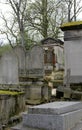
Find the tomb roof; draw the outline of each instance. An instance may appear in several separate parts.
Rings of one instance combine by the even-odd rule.
[[[61,46],[62,45],[65,43],[59,39],[54,39],[56,38],[47,37],[49,38],[46,38],[42,40],[41,39],[41,43],[42,45],[47,44],[58,44],[58,42]]]

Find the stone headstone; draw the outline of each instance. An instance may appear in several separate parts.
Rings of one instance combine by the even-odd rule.
[[[14,49],[15,54],[17,55],[18,61],[19,75],[20,76],[25,74],[25,49],[21,46],[15,46]]]
[[[38,45],[36,45],[32,47],[26,57],[27,61],[26,62],[27,74],[31,77],[42,77],[44,74],[44,52],[42,47]]]
[[[0,84],[18,84],[19,80],[18,79],[18,63],[17,58],[13,51],[14,50],[6,52],[0,57]]]

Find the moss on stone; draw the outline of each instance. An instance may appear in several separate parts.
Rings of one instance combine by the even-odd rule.
[[[12,95],[13,96],[23,94],[23,92],[19,92],[11,91],[0,90],[0,95]]]
[[[72,22],[64,23],[60,28],[63,30],[67,30],[78,29],[82,29],[82,21],[74,21],[76,22]]]
[[[78,21],[74,22],[69,22],[62,25],[61,27],[71,26],[80,25],[82,24],[82,21]]]

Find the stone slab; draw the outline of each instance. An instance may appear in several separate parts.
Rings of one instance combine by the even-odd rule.
[[[51,115],[52,114],[57,115],[55,114],[59,115],[57,114],[62,114],[74,111],[81,109],[82,109],[82,102],[68,102],[62,101],[64,102],[59,101],[61,102],[54,102],[41,105],[35,106],[36,107],[31,107],[28,109],[28,113],[31,114],[46,114]]]
[[[64,114],[56,115],[38,114],[30,114],[24,115],[23,120],[23,125],[28,127],[37,128],[38,128],[46,130],[70,130],[75,127],[78,122],[82,119],[82,109],[79,110],[70,112]]]

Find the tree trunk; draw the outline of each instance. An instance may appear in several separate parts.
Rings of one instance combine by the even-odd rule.
[[[74,21],[76,21],[76,0],[74,0]]]
[[[42,8],[43,6],[42,12],[43,16],[42,14],[42,29],[43,37],[46,38],[47,38],[47,32],[48,26],[47,13],[47,0],[42,0]]]
[[[20,41],[22,46],[25,46],[24,35],[24,29],[22,21],[21,20],[19,27],[20,25]]]
[[[71,22],[71,15],[70,17],[71,13],[71,1],[69,0],[68,9],[68,22]]]

